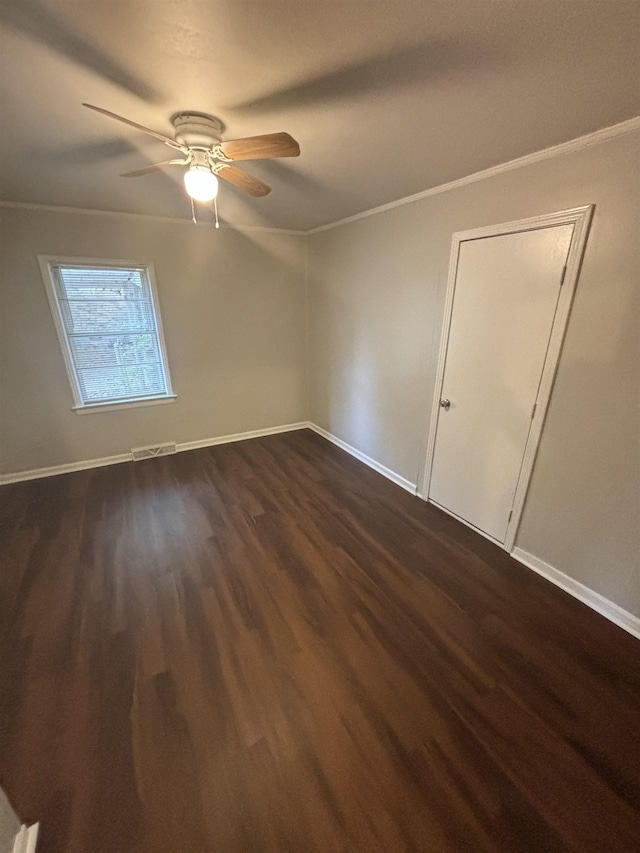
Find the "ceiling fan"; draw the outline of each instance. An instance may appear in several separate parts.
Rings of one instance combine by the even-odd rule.
[[[185,189],[192,200],[203,202],[215,200],[218,192],[218,176],[255,197],[265,196],[271,191],[270,187],[234,165],[235,161],[279,158],[300,156],[299,144],[289,134],[282,132],[222,142],[223,123],[218,119],[203,113],[189,112],[179,113],[172,117],[175,134],[174,139],[107,110],[83,102],[83,106],[121,122],[150,135],[182,153],[183,157],[158,163],[136,170],[125,173],[121,177],[139,177],[174,165],[187,166],[184,176]]]

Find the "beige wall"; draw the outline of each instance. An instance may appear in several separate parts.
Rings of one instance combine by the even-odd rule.
[[[639,460],[640,438],[640,307],[638,154],[640,134],[633,134],[550,159],[311,236],[308,242],[311,420],[412,482],[421,481],[442,318],[452,232],[595,203],[595,215],[541,444],[516,544],[634,613],[640,616],[640,469]]]
[[[296,422],[306,419],[304,237],[262,232],[243,233],[138,217],[90,215],[22,209],[1,208],[0,223],[0,474],[125,453],[132,447],[170,441],[184,442]],[[172,381],[178,399],[172,404],[80,415],[71,410],[72,397],[38,265],[37,254],[150,261],[154,263]]]

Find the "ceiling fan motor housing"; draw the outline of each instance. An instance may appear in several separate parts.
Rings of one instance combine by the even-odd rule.
[[[177,142],[184,146],[209,149],[220,143],[224,127],[220,119],[201,113],[179,113],[172,118],[175,131],[175,137]]]

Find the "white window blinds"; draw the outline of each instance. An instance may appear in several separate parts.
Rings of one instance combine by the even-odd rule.
[[[171,392],[148,269],[144,266],[88,265],[50,262],[48,266],[53,293],[58,310],[79,405],[83,406],[169,396]]]

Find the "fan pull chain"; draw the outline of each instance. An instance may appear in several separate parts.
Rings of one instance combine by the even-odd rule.
[[[194,224],[197,224],[197,220],[196,218],[195,211],[194,202],[192,197],[190,197],[191,206],[192,220]]]
[[[213,202],[214,206],[215,216],[215,229],[219,229],[220,225],[219,224],[218,213],[217,202],[217,198],[214,198]]]

